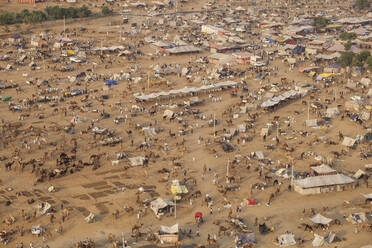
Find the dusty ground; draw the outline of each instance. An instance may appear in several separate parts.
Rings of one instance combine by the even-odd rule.
[[[313,208],[327,217],[341,220],[342,225],[329,228],[342,240],[331,247],[358,247],[371,243],[371,233],[360,231],[356,236],[355,226],[347,222],[343,217],[356,212],[372,210],[371,205],[364,205],[360,193],[371,193],[364,184],[351,191],[305,196],[287,190],[290,180],[281,178],[281,192],[269,207],[264,205],[275,188],[271,186],[265,190],[254,190],[250,195],[250,185],[263,180],[254,169],[260,166],[258,160],[244,161],[230,168],[229,174],[240,176],[239,190],[223,196],[212,183],[214,173],[218,173],[221,182],[225,176],[228,160],[233,161],[236,155],[246,156],[255,151],[262,151],[277,164],[279,159],[282,165],[289,161],[287,154],[279,147],[272,151],[265,148],[267,144],[274,144],[275,130],[264,142],[259,135],[260,129],[278,115],[281,129],[287,134],[278,137],[294,149],[292,158],[298,158],[303,151],[311,152],[326,157],[331,156],[330,151],[341,151],[345,147],[315,142],[316,137],[327,136],[337,142],[339,130],[346,136],[352,137],[366,133],[362,126],[347,119],[334,118],[330,126],[314,129],[305,127],[304,122],[307,118],[307,105],[302,104],[302,100],[308,101],[309,97],[292,102],[272,113],[257,111],[259,115],[254,127],[249,133],[253,140],[244,144],[239,143],[235,137],[231,143],[238,148],[232,153],[225,153],[219,144],[213,143],[213,127],[209,127],[207,120],[196,119],[191,115],[182,117],[192,126],[193,131],[184,136],[169,137],[168,132],[177,132],[182,128],[180,124],[163,120],[163,108],[152,117],[146,112],[139,112],[126,123],[114,124],[113,119],[121,113],[116,103],[121,101],[125,114],[130,115],[128,111],[135,103],[131,94],[141,91],[147,92],[169,90],[166,85],[152,86],[148,90],[146,81],[138,84],[131,83],[131,90],[127,86],[128,82],[120,82],[108,92],[101,89],[105,83],[101,80],[88,83],[87,88],[98,91],[89,95],[89,111],[68,110],[65,117],[61,108],[68,107],[73,100],[83,107],[82,96],[71,98],[59,103],[57,113],[46,103],[32,110],[23,121],[18,120],[19,113],[9,112],[7,103],[0,102],[1,119],[7,123],[22,122],[21,132],[8,146],[1,145],[0,155],[13,159],[15,148],[19,148],[22,160],[40,159],[48,152],[43,168],[56,168],[56,159],[62,151],[71,154],[72,138],[76,138],[78,146],[76,160],[88,161],[91,154],[104,154],[100,161],[101,167],[95,171],[88,167],[63,177],[35,184],[37,178],[26,165],[23,171],[14,165],[12,171],[7,171],[1,165],[0,194],[0,220],[11,214],[17,219],[10,227],[1,222],[0,226],[4,231],[20,227],[27,229],[39,224],[47,228],[47,234],[38,238],[28,233],[23,236],[16,234],[10,246],[20,241],[53,247],[72,247],[74,243],[87,237],[93,239],[98,247],[112,247],[107,238],[110,232],[118,237],[123,234],[133,247],[149,244],[146,240],[137,242],[130,237],[131,227],[138,222],[143,223],[142,232],[158,230],[160,224],[169,226],[178,223],[182,229],[190,229],[195,235],[194,213],[199,210],[205,214],[205,221],[200,228],[201,237],[183,238],[183,244],[205,244],[208,234],[217,234],[219,228],[212,223],[216,220],[226,221],[229,210],[222,205],[224,197],[231,202],[234,216],[236,207],[247,198],[256,198],[260,204],[256,206],[244,207],[239,215],[256,234],[257,247],[274,247],[272,240],[278,235],[290,230],[306,241],[301,247],[311,247],[312,234],[297,228],[300,223],[308,221],[309,213],[303,214],[303,210]],[[1,96],[12,96],[16,102],[37,93],[36,86],[24,84],[28,78],[64,78],[93,68],[92,63],[97,63],[93,72],[100,74],[119,72],[137,64],[146,72],[152,64],[173,63],[185,64],[209,53],[168,57],[158,57],[152,62],[148,56],[140,57],[134,63],[122,58],[116,58],[116,62],[107,68],[97,57],[89,58],[89,63],[76,66],[78,70],[63,73],[54,71],[51,61],[37,61],[41,69],[32,72],[28,66],[20,67],[15,71],[1,71],[1,79],[19,83],[23,91],[17,93],[15,89],[8,89],[1,92]],[[177,202],[177,216],[165,216],[159,221],[150,209],[145,210],[136,203],[136,193],[141,186],[155,186],[155,195],[143,194],[141,200],[159,197],[171,199],[170,182],[174,179],[184,180],[183,170],[188,170],[187,177],[196,178],[197,185],[189,185],[190,192],[200,190],[203,196],[210,193],[214,201],[212,216],[201,198],[196,199],[191,207],[188,201]],[[121,45],[118,38],[119,26],[110,26],[112,22],[120,18],[116,17],[84,20],[68,20],[67,25],[70,30],[83,26],[88,29],[88,33],[78,33],[78,38],[69,34],[72,39],[95,40],[97,46]],[[113,166],[111,162],[119,152],[128,153],[129,157],[145,155],[138,147],[144,140],[143,134],[134,128],[132,123],[150,123],[165,130],[159,134],[152,150],[159,158],[151,158],[148,167],[125,168],[129,163]],[[222,113],[230,107],[238,105],[241,101],[239,97],[231,97],[228,91],[213,94],[222,98],[222,102],[212,102],[207,95],[199,95],[206,102],[197,108],[208,118],[215,114],[220,123],[215,127],[220,134],[223,128],[229,128]],[[99,146],[91,133],[81,134],[90,124],[92,119],[98,120],[95,126],[108,128],[124,139],[123,143],[112,147]],[[371,158],[361,161],[359,154],[364,145],[360,145],[356,150],[347,150],[347,155],[334,162],[334,167],[339,171],[352,173],[372,162]],[[280,78],[286,77],[290,87],[292,81],[314,83],[311,79],[297,70],[288,73],[288,65],[276,58],[269,66],[279,66],[278,76],[269,76],[270,83],[278,82]],[[22,220],[22,209],[27,213],[33,213],[37,203],[48,201],[58,210],[54,223],[50,223],[49,216],[38,216],[28,221]],[[343,105],[346,99],[354,94],[344,89],[342,83],[328,89],[321,88],[319,95],[320,102],[332,97],[331,89],[345,92],[345,99],[341,99],[337,93],[336,102],[331,103],[329,107]],[[60,33],[63,29],[63,21],[58,21],[34,26],[20,26],[22,30],[28,29],[35,33],[48,29]],[[179,158],[183,168],[172,174],[165,183],[158,170],[172,167],[171,157]],[[270,227],[275,227],[275,232],[265,235],[259,235],[257,227],[253,225],[256,217]],[[77,124],[73,135],[64,132],[63,127],[68,125],[76,114],[87,121]],[[309,164],[316,162],[313,157],[295,161],[295,171],[309,171]],[[177,89],[186,85],[198,86],[174,75],[167,79],[173,82],[172,88]],[[233,247],[233,237],[227,235],[216,238],[219,247]],[[43,144],[39,147],[32,143],[38,132],[49,142],[55,142],[56,146]],[[262,85],[250,75],[246,76],[247,85],[250,91],[259,89]],[[65,88],[69,86],[83,89],[85,85],[77,86],[62,80],[51,87]],[[233,119],[233,126],[244,123],[249,116],[241,113],[239,118]],[[97,215],[97,222],[89,224],[83,220],[91,212]],[[103,105],[93,97],[108,93],[110,97]],[[103,109],[111,115],[109,119],[103,119],[93,111]],[[18,10],[19,6],[2,2],[0,9]],[[69,210],[69,215],[62,224],[61,203]],[[186,151],[182,151],[175,146],[185,138]],[[186,3],[185,9],[196,8],[203,3]],[[113,220],[111,213],[117,209],[121,212],[119,219]],[[167,142],[171,151],[165,152],[155,146],[162,146]],[[136,215],[140,208],[147,213],[138,221]],[[202,175],[204,164],[210,170],[203,181]],[[32,148],[28,151],[21,146],[26,139]],[[153,53],[147,44],[140,49],[145,53]],[[312,134],[307,137],[299,135],[297,131],[308,131]],[[290,115],[295,120],[289,127],[285,121]],[[48,193],[47,188],[52,185],[57,188],[56,192]],[[125,206],[134,207],[131,214],[124,211]],[[55,231],[59,226],[63,226],[63,233],[59,234]],[[329,231],[316,230],[318,234],[326,235]],[[209,138],[212,144],[207,146],[203,142]],[[27,199],[35,199],[35,204],[28,204]],[[175,99],[171,102],[182,103],[184,99]],[[38,119],[37,114],[43,113],[45,119]],[[29,192],[17,197],[15,192]],[[199,146],[198,139],[201,135],[204,140]],[[5,67],[8,62],[0,62],[0,67]],[[13,203],[9,206],[4,206],[7,200]],[[272,175],[268,166],[265,174]],[[247,94],[240,89],[238,95]],[[152,104],[139,104],[148,108]],[[132,130],[134,134],[128,135],[127,130]],[[35,8],[45,8],[44,3]],[[1,55],[9,51],[3,48]],[[309,118],[317,118],[312,112]],[[27,131],[31,125],[34,131]],[[10,27],[14,33],[16,27]],[[161,104],[170,103],[164,100]]]

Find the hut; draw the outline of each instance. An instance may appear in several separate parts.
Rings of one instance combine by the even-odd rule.
[[[353,179],[349,177],[342,174],[336,174],[334,175],[324,175],[320,176],[308,177],[303,179],[295,180],[294,183],[294,190],[299,193],[303,195],[325,193],[333,191],[343,191],[346,187],[351,187],[354,181]]]

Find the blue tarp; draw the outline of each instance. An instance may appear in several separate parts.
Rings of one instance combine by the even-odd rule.
[[[293,54],[300,54],[304,52],[305,52],[305,47],[301,46],[297,46],[293,49],[292,53],[293,51]]]
[[[265,78],[266,75],[263,73],[261,73],[254,78],[256,79],[261,79]]]
[[[118,84],[117,81],[113,80],[106,80],[105,84],[108,85],[117,85]]]
[[[274,43],[274,40],[273,40],[269,38],[265,38],[265,42],[266,41],[270,43]]]

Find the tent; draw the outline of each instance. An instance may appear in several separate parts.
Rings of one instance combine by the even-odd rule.
[[[335,108],[328,108],[326,111],[326,117],[331,118],[333,118],[340,114],[340,112],[337,107],[333,107]]]
[[[363,223],[367,221],[367,218],[365,213],[361,212],[362,213],[354,213],[350,214],[347,218],[347,221],[351,222],[352,224],[356,224]]]
[[[85,219],[85,220],[87,223],[91,223],[95,221],[95,215],[92,213],[90,213]]]
[[[356,141],[356,139],[353,139],[349,137],[344,137],[344,139],[342,143],[343,146],[352,147],[355,145]]]
[[[234,151],[234,147],[228,143],[223,143],[222,145],[222,149],[226,152],[230,152]]]
[[[174,199],[176,200],[180,200],[182,196],[183,195],[188,193],[188,190],[186,186],[184,185],[179,184],[179,182],[178,180],[174,180],[171,185],[171,189],[170,189],[172,194],[174,195]]]
[[[174,112],[170,110],[165,110],[163,116],[163,118],[167,118],[170,119],[174,117]]]
[[[194,218],[195,216],[195,220],[196,218],[203,219],[203,214],[200,212],[196,212]]]
[[[179,236],[178,238],[179,229],[178,224],[176,224],[170,227],[161,225],[160,227],[160,231],[156,234],[157,236],[157,237],[162,244],[167,243],[171,244],[170,243],[174,244],[174,243],[178,242]]]
[[[314,239],[312,243],[312,245],[315,247],[319,247],[328,244],[328,245],[332,243],[334,240],[336,236],[334,232],[330,232],[326,237],[324,237],[320,235],[314,233]]]
[[[366,174],[363,170],[359,169],[358,168],[358,172],[357,170],[356,172],[352,177],[356,179],[358,179],[362,177],[362,176]]]
[[[311,221],[316,224],[328,225],[332,220],[332,219],[325,217],[318,213],[313,217],[308,219]]]
[[[108,85],[116,85],[119,83],[117,81],[113,80],[106,80],[105,84]]]
[[[174,205],[175,204],[171,201],[166,199],[161,198],[157,198],[157,199],[151,202],[150,203],[150,208],[154,211],[155,215],[160,216],[160,215],[164,215],[165,213],[170,207]]]
[[[237,234],[236,238],[235,239],[236,247],[246,247],[246,244],[252,244],[256,243],[255,234],[253,232],[249,233]]]
[[[317,247],[323,246],[325,244],[325,240],[324,237],[315,233],[314,234],[314,240],[312,242],[312,246]]]
[[[281,247],[284,247],[296,245],[295,235],[292,233],[288,232],[286,233],[281,235],[277,237],[278,241],[278,245]]]
[[[155,129],[156,128],[150,127],[143,127],[142,130],[146,135],[147,136],[155,136],[157,133]]]
[[[143,165],[145,160],[146,160],[146,158],[141,156],[136,157],[128,158],[131,164],[131,166],[141,166]]]
[[[267,227],[265,223],[261,224],[259,224],[259,230],[260,234],[266,234],[270,232],[271,231],[270,228]]]

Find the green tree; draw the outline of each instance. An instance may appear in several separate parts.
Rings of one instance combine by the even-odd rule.
[[[366,60],[367,66],[368,64],[368,69],[371,70],[372,70],[372,56],[369,56]]]
[[[78,9],[78,17],[82,18],[83,17],[87,17],[91,16],[92,13],[87,6],[84,5]]]
[[[340,58],[339,57],[338,61],[341,65],[342,66],[344,67],[351,66],[353,62],[354,54],[354,53],[350,51],[345,51],[347,52],[342,52]]]
[[[351,32],[344,32],[342,33],[341,33],[339,37],[341,38],[339,39],[346,40],[352,40],[356,38],[357,36],[355,33]]]
[[[48,19],[45,13],[41,11],[32,11],[29,15],[24,18],[24,22],[27,23],[32,24],[36,23],[40,23]]]
[[[352,45],[352,43],[349,39],[344,45],[346,51],[350,50],[350,49]]]
[[[3,29],[4,32],[9,33],[10,31],[8,27],[9,26],[5,26]]]
[[[318,29],[320,29],[326,27],[329,23],[329,19],[322,17],[315,17],[313,20],[313,26],[314,26]]]
[[[110,7],[105,6],[103,8],[102,6],[101,12],[103,16],[107,16],[112,14],[113,11],[109,8]]]
[[[355,3],[356,8],[358,8],[360,10],[364,10],[370,8],[370,0],[356,0]]]
[[[10,12],[5,12],[4,14],[0,15],[0,24],[2,25],[6,25],[15,23],[15,17],[14,13]]]

